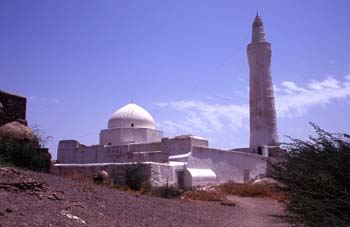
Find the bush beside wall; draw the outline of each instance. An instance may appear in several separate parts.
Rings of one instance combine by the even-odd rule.
[[[310,137],[310,141],[305,141],[291,138],[291,143],[287,144],[287,149],[289,153],[286,161],[275,165],[273,171],[274,178],[284,185],[281,189],[285,191],[289,196],[290,201],[287,205],[287,210],[292,220],[306,225],[312,227],[350,227],[350,135],[344,134],[334,134],[326,132],[313,124],[318,137]]]
[[[34,171],[49,172],[51,164],[51,156],[47,149],[38,147],[37,144],[25,139],[23,140],[15,140],[8,138],[0,138],[0,164],[7,165],[11,165],[29,169]]]

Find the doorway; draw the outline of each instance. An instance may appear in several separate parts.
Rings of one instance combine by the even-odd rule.
[[[177,184],[179,189],[184,189],[184,171],[182,170],[177,170],[176,173],[177,180]]]

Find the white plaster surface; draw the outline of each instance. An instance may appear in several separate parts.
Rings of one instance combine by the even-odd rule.
[[[253,152],[257,153],[258,148],[262,145],[277,146],[279,141],[277,129],[275,105],[274,96],[274,92],[271,74],[271,44],[266,41],[263,24],[261,18],[257,16],[253,24],[252,43],[249,44],[247,48],[250,73],[250,147]]]
[[[263,157],[258,155],[232,151],[225,151],[216,149],[199,147],[193,147],[191,155],[188,159],[187,168],[210,169],[214,171],[217,177],[218,183],[223,183],[229,181],[229,180],[242,183],[246,182],[245,177],[245,171],[249,176],[249,180],[257,179],[258,178],[266,173],[267,163],[267,159]]]
[[[139,106],[133,103],[131,103],[119,109],[115,112],[114,112],[109,120],[108,124],[108,128],[132,128],[130,127],[139,128],[146,128],[155,129],[155,122],[153,118],[146,110]]]
[[[100,144],[103,145],[118,145],[134,143],[145,143],[160,142],[163,136],[163,132],[158,130],[147,128],[110,128],[112,129],[107,129],[101,130],[100,135]]]
[[[184,187],[187,189],[189,189],[193,187],[199,186],[214,185],[218,183],[216,175],[214,171],[210,169],[201,169],[187,168],[185,169],[184,180]]]
[[[171,138],[163,138],[161,142],[162,144],[162,151],[169,153],[171,157],[172,156],[184,154],[191,152],[193,146],[204,147],[208,147],[208,140],[201,138],[190,136],[177,136],[179,137]]]

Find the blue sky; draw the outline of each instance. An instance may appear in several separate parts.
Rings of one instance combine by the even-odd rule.
[[[281,140],[285,141],[284,135],[305,139],[313,131],[307,122],[312,121],[328,131],[337,132],[349,132],[350,100],[350,0],[328,1],[324,0],[296,1],[259,0],[253,1],[190,1],[172,0],[124,1],[118,0],[108,1],[76,0],[72,1],[20,0],[2,0],[0,6],[0,89],[27,96],[27,117],[30,126],[36,124],[54,139],[48,145],[55,159],[58,140],[74,138],[87,145],[97,144],[100,130],[106,128],[108,119],[115,110],[132,101],[148,110],[156,120],[157,127],[165,131],[165,135],[194,134],[208,138],[211,146],[221,148],[247,147],[249,142],[248,89],[248,67],[246,48],[251,38],[251,26],[257,10],[264,21],[268,41],[272,44],[272,74],[275,87],[278,124]]]

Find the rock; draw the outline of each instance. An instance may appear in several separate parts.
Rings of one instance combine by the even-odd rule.
[[[49,199],[57,201],[61,200],[62,199],[58,197],[56,193],[54,193],[50,196],[48,196],[48,200]]]
[[[234,207],[237,205],[235,203],[227,199],[225,199],[221,201],[220,204],[224,206],[230,206]]]
[[[98,171],[95,175],[93,179],[95,183],[100,184],[105,183],[109,175],[108,174],[105,170],[102,170]]]

